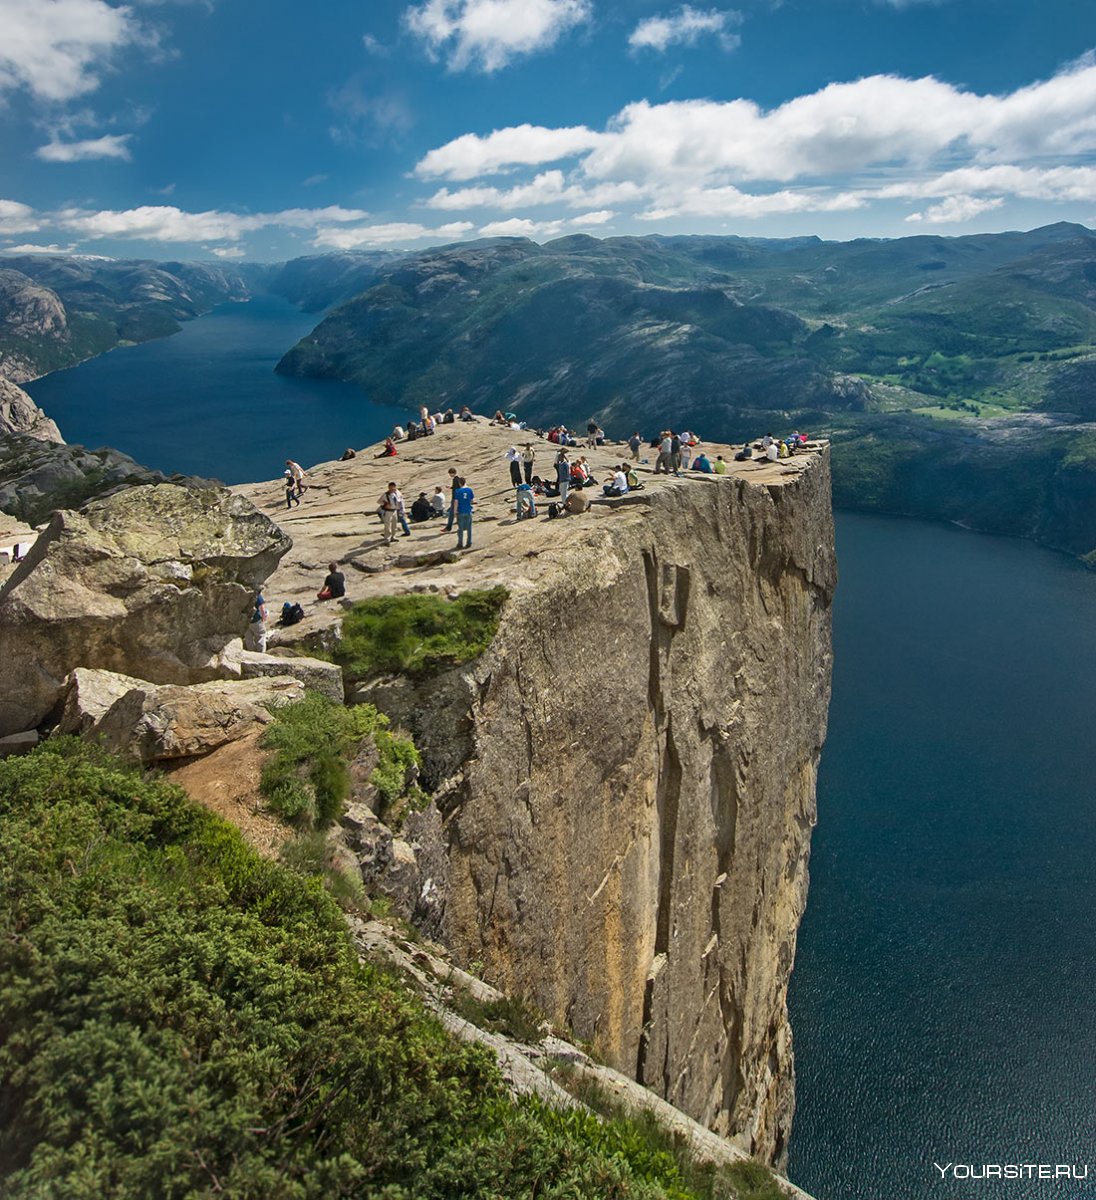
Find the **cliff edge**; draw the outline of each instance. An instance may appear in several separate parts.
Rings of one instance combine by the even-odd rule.
[[[836,577],[827,446],[783,462],[734,464],[725,476],[656,477],[642,467],[643,490],[564,520],[515,521],[503,453],[516,434],[479,423],[402,446],[398,459],[359,458],[312,469],[303,506],[281,517],[295,547],[265,587],[267,598],[309,600],[330,558],[346,564],[350,599],[420,590],[455,592],[503,583],[511,590],[494,643],[475,664],[423,680],[377,679],[363,692],[415,734],[435,801],[446,863],[433,874],[434,928],[460,960],[478,964],[503,991],[523,994],[618,1067],[762,1160],[783,1163],[794,1101],[794,1073],[785,997],[805,895],[817,765],[825,731],[831,668],[830,607]],[[387,480],[396,479],[408,500],[445,482],[449,463],[466,475],[477,496],[476,551],[458,557],[439,520],[384,548],[374,512]],[[283,641],[338,635],[338,611],[314,605],[306,621],[283,634]],[[281,491],[276,481],[239,489],[273,515]],[[597,477],[626,450],[608,445],[588,454]],[[555,447],[537,441],[538,468],[545,473]]]

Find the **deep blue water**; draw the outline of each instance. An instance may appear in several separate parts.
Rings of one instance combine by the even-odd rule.
[[[319,314],[304,314],[281,298],[264,294],[245,304],[224,304],[205,317],[184,324],[180,332],[168,338],[120,349],[24,386],[58,424],[66,441],[97,447],[106,445],[118,448],[150,468],[202,475],[232,483],[280,477],[287,457],[309,465],[339,457],[347,446],[358,449],[385,436],[408,416],[405,410],[373,404],[355,386],[335,381],[285,378],[274,374],[274,367],[286,350],[319,323]]]
[[[841,513],[838,523],[841,581],[835,608],[836,658],[829,738],[823,756],[808,905],[790,994],[798,1064],[798,1107],[791,1145],[790,1176],[821,1200],[953,1200],[1096,1195],[1096,999],[1096,789],[1091,761],[1096,742],[1096,577],[1070,560],[1020,542],[906,520]],[[118,446],[149,466],[204,474],[233,482],[276,476],[288,456],[310,464],[378,440],[406,413],[376,406],[347,384],[279,378],[273,365],[315,321],[272,296],[225,306],[171,338],[111,353],[28,387],[70,441]],[[1093,1157],[1089,1185],[940,1183],[931,1163],[1084,1163]]]
[[[1096,774],[1096,576],[1067,558],[1024,543],[916,521],[839,513],[838,546],[841,577],[835,612],[834,695],[819,784],[819,822],[812,845],[810,893],[792,982],[791,1007],[798,1066],[798,1105],[790,1148],[790,1177],[821,1200],[1096,1196]],[[932,1162],[1085,1164],[1092,1160],[1089,1183],[941,1183]]]

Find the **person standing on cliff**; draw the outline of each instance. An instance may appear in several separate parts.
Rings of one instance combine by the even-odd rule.
[[[266,653],[267,643],[267,631],[266,627],[267,611],[264,597],[260,591],[255,596],[253,609],[249,621],[246,640],[249,649],[262,653]]]
[[[455,504],[454,493],[457,486],[458,471],[451,466],[448,470],[448,483],[450,495],[447,512],[447,519],[446,532],[452,532],[454,526],[456,513]]]
[[[298,499],[306,489],[304,471],[300,464],[292,460],[286,460],[285,464],[291,475],[296,486],[296,490]]]
[[[555,465],[561,505],[566,503],[570,482],[570,463],[565,450],[561,449],[557,456]]]
[[[531,484],[532,480],[532,472],[535,459],[535,452],[531,443],[526,443],[521,455],[525,483]]]
[[[383,526],[383,537],[386,545],[390,545],[395,537],[398,521],[398,506],[397,502],[398,490],[395,482],[390,482],[386,491],[380,498],[379,505]]]
[[[638,431],[633,433],[630,438],[628,443],[631,451],[631,456],[634,461],[638,461],[643,440]]]
[[[511,481],[512,485],[516,487],[522,482],[521,463],[521,456],[516,446],[511,446],[507,452],[506,457],[509,464]]]
[[[655,474],[663,473],[670,474],[672,459],[672,439],[669,431],[663,431],[659,445],[659,450],[654,470]]]
[[[472,489],[468,487],[464,478],[458,476],[455,480],[455,487],[453,493],[458,534],[457,549],[472,548],[472,521],[474,505],[474,494]]]

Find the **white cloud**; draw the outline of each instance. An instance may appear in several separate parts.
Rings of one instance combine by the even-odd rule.
[[[149,39],[129,6],[113,6],[101,0],[0,0],[0,91],[25,88],[40,101],[63,102],[96,89],[100,75],[120,48]]]
[[[223,259],[238,259],[246,256],[246,252],[242,247],[234,246],[229,247],[216,247],[206,248],[214,255]]]
[[[462,181],[520,166],[534,166],[572,157],[595,148],[604,136],[582,126],[554,129],[525,124],[494,131],[488,135],[465,134],[426,154],[413,171],[419,178],[445,178]]]
[[[644,193],[637,185],[628,181],[590,186],[565,183],[565,174],[557,169],[538,174],[531,182],[505,189],[489,186],[464,188],[453,191],[443,187],[425,201],[426,207],[453,211],[481,207],[492,207],[505,210],[560,203],[577,208],[624,202],[641,198]]]
[[[918,213],[913,213],[906,217],[907,222],[924,222],[937,224],[964,222],[987,211],[1001,207],[1003,198],[980,198],[967,195],[956,195],[948,198],[939,204]]]
[[[637,214],[639,219],[653,221],[682,217],[723,218],[735,217],[753,219],[777,214],[844,211],[864,207],[865,195],[859,192],[833,192],[822,189],[784,189],[772,192],[749,193],[729,185],[721,188],[700,188],[676,195],[663,205]]]
[[[1003,193],[1025,199],[1067,202],[1088,202],[1096,198],[1096,166],[1027,167],[999,165],[990,167],[972,167],[958,168],[930,177],[898,181],[881,188],[874,194],[881,198],[928,198],[984,192]]]
[[[408,8],[404,15],[405,27],[423,40],[432,56],[446,52],[450,70],[474,68],[493,73],[515,58],[551,48],[568,30],[590,18],[590,0],[426,0],[421,6]]]
[[[742,17],[738,11],[717,9],[701,10],[685,5],[674,14],[663,16],[653,16],[640,21],[628,39],[629,46],[634,50],[649,49],[663,53],[672,45],[694,46],[703,38],[715,37],[724,50],[731,51],[740,45],[742,38],[730,28],[741,23]]]
[[[0,248],[0,253],[9,254],[69,254],[75,249],[75,243],[63,246],[56,244],[44,245],[27,243],[29,244],[16,245]]]
[[[0,199],[0,235],[36,232],[42,227],[34,210],[28,205],[18,202],[4,199]]]
[[[344,250],[445,239],[459,239],[474,227],[470,222],[456,222],[429,229],[421,224],[406,222],[392,222],[365,226],[350,226],[319,228],[316,233],[313,244],[320,249]]]
[[[95,212],[73,208],[54,213],[54,221],[61,227],[86,239],[119,238],[171,243],[219,241],[237,242],[246,234],[265,227],[278,226],[293,228],[312,229],[362,220],[369,215],[366,211],[331,206],[319,209],[292,209],[260,214],[237,214],[212,210],[198,213],[187,212],[173,206],[142,206],[128,211],[106,210]]]
[[[131,157],[128,144],[132,134],[106,135],[98,138],[69,142],[52,141],[38,148],[35,153],[38,158],[49,162],[68,163],[102,159],[112,159],[130,161]]]
[[[570,224],[577,227],[592,226],[601,226],[611,221],[618,214],[612,210],[598,210],[577,215],[570,219]]]
[[[424,201],[427,207],[452,211],[491,207],[503,213],[540,204],[593,209],[632,205],[641,219],[761,217],[776,214],[844,211],[890,200],[969,198],[924,211],[925,221],[953,220],[972,211],[970,199],[988,195],[995,203],[1007,197],[1085,203],[1096,198],[1096,60],[1091,55],[1064,68],[1055,76],[1001,95],[975,93],[936,79],[875,76],[831,85],[768,110],[747,99],[638,102],[627,105],[599,131],[584,127],[514,126],[482,135],[468,133],[427,153],[414,170],[419,179],[441,178],[470,184],[460,188],[443,187]],[[483,179],[550,163],[560,164],[503,189]]]
[[[515,217],[486,224],[480,228],[479,232],[482,237],[531,237],[538,235],[549,237],[559,234],[564,226],[562,221],[539,222],[528,218],[519,218]]]

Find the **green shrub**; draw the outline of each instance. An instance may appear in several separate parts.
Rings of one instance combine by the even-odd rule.
[[[358,961],[337,907],[318,881],[258,857],[234,829],[163,780],[148,779],[85,748],[48,744],[28,756],[0,761],[0,1193],[8,1200],[148,1200],[220,1195],[233,1200],[299,1200],[376,1197],[388,1200],[519,1197],[689,1200],[678,1166],[627,1124],[509,1100],[487,1051],[455,1042],[391,974]]]
[[[350,783],[348,759],[365,737],[387,726],[387,719],[370,705],[346,707],[318,693],[307,693],[303,699],[277,708],[272,722],[264,731],[260,745],[276,752],[264,766],[260,781],[260,790],[272,810],[291,822],[306,827],[327,825],[340,816],[349,793]]]
[[[494,637],[508,591],[502,587],[464,592],[452,600],[431,593],[380,597],[354,604],[343,619],[342,636],[331,655],[351,678],[362,678],[387,671],[421,675],[472,660],[484,652]]]
[[[305,829],[325,827],[341,815],[350,790],[349,762],[366,737],[372,737],[379,759],[370,779],[378,792],[377,816],[397,825],[407,812],[424,805],[428,798],[409,778],[420,764],[420,756],[411,738],[389,731],[389,718],[369,704],[346,707],[317,693],[307,693],[304,699],[277,708],[273,721],[262,734],[261,745],[276,752],[264,766],[259,787],[270,808],[286,820]]]

